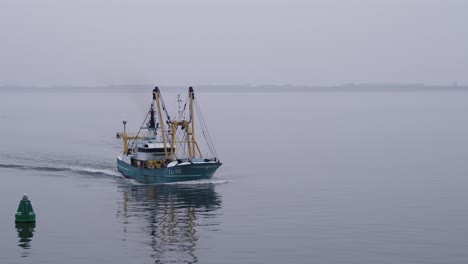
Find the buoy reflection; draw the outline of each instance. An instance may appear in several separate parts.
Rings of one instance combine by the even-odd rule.
[[[18,245],[20,247],[24,249],[29,249],[31,246],[31,241],[34,234],[34,230],[36,226],[37,225],[33,222],[34,223],[15,223],[15,227],[18,233],[19,240]],[[30,254],[26,251],[22,253],[22,257],[26,257]]]

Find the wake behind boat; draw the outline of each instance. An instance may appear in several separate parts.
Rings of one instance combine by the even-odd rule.
[[[179,109],[177,118],[171,119],[160,93],[159,88],[155,87],[153,91],[153,99],[148,113],[136,136],[127,135],[124,122],[124,131],[116,135],[123,140],[123,150],[117,159],[117,168],[126,178],[131,178],[143,183],[162,183],[193,180],[210,179],[218,168],[222,165],[218,158],[213,144],[194,94],[192,87],[190,87],[187,99],[182,107],[182,99],[178,96]],[[202,155],[202,149],[195,137],[195,109],[199,117],[200,126],[209,154]]]

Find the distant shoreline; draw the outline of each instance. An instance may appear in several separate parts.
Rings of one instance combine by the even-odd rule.
[[[269,92],[279,93],[286,92],[413,92],[436,91],[468,91],[468,85],[435,85],[413,84],[347,84],[335,86],[310,86],[288,85],[203,85],[193,86],[197,92],[203,92]],[[22,93],[51,92],[77,92],[82,93],[105,92],[114,92],[119,93],[132,92],[146,92],[152,89],[154,85],[126,85],[104,86],[22,86],[6,85],[0,87],[0,93],[8,92],[13,93],[24,92]],[[169,92],[174,91],[182,91],[189,87],[170,85],[161,85],[160,88]]]

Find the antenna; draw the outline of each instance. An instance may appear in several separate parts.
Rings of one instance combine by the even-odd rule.
[[[178,93],[178,100],[177,98],[178,106],[178,112],[179,116],[178,119],[181,120],[182,120],[182,116],[181,103],[182,101],[180,97],[180,93]]]
[[[124,120],[122,123],[123,123],[124,128],[124,132],[126,135],[126,127],[127,121]]]

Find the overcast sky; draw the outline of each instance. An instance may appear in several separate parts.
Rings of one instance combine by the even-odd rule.
[[[462,0],[286,0],[147,0],[72,0],[0,0],[0,85],[104,85],[152,83],[182,85],[213,84],[272,84],[331,85],[347,83],[414,83],[441,84],[457,82],[468,85],[468,1]]]

